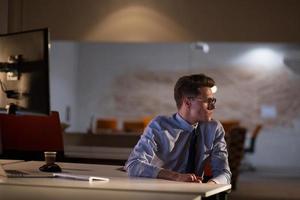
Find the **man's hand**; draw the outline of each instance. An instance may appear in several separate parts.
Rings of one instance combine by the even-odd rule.
[[[171,180],[175,181],[188,182],[193,182],[202,183],[202,178],[193,174],[185,174],[179,173],[172,171],[164,169],[161,169],[159,173],[157,177],[157,178]]]
[[[211,180],[210,180],[206,183],[211,184],[217,184],[215,181]]]
[[[177,178],[175,179],[176,181],[189,182],[193,182],[202,183],[202,178],[198,176],[197,176],[194,174],[182,174],[178,173]]]

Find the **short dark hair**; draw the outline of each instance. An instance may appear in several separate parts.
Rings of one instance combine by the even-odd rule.
[[[212,87],[215,85],[215,81],[210,77],[207,76],[203,74],[193,74],[191,75],[183,76],[178,79],[175,85],[174,90],[174,96],[178,110],[181,106],[183,97],[195,97],[200,94],[199,88],[204,87]]]

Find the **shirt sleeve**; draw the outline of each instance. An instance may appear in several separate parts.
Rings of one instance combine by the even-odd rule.
[[[145,130],[143,134],[131,153],[125,165],[125,168],[129,176],[145,177],[156,178],[161,168],[156,165],[152,164],[152,161],[156,158],[157,146],[156,142],[155,141],[155,137],[157,130],[148,126]]]
[[[216,137],[215,137],[213,149],[211,157],[212,172],[213,176],[212,180],[219,184],[230,184],[231,178],[231,174],[228,161],[228,155],[226,142],[224,136],[225,136],[225,132],[220,122],[219,122],[217,126],[216,133]]]

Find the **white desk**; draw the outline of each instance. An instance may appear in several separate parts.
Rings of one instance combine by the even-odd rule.
[[[0,179],[0,194],[1,200],[30,199],[40,199],[44,200],[53,199],[73,199],[71,200],[84,199],[88,200],[97,199],[106,199],[110,200],[123,198],[124,199],[168,199],[172,200],[181,199],[201,199],[201,197],[205,197],[217,194],[231,189],[231,185],[213,185],[193,183],[185,183],[156,179],[134,178],[129,178],[125,172],[118,170],[121,166],[85,164],[63,163],[58,163],[62,168],[64,172],[70,172],[74,174],[101,176],[110,178],[110,182],[91,182],[57,178],[14,178]],[[33,161],[28,162],[22,162],[2,166],[6,169],[19,169],[31,171],[36,170],[43,164],[43,162]]]
[[[0,164],[5,165],[13,164],[14,163],[24,162],[24,160],[16,160],[4,159],[0,159]]]

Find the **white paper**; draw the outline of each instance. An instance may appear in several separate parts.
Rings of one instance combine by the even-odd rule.
[[[96,181],[107,181],[105,182],[109,181],[109,178],[100,177],[96,176],[80,175],[75,174],[61,173],[53,173],[54,177],[65,178],[67,178],[79,180],[83,180],[91,182]]]

